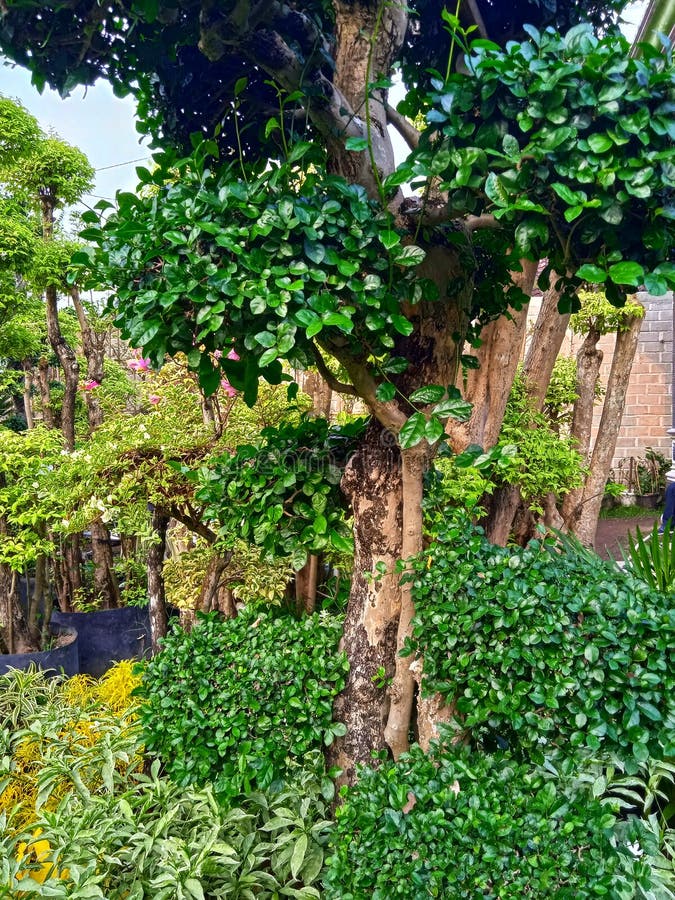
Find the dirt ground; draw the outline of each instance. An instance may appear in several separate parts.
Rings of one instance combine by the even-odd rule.
[[[632,518],[614,518],[600,519],[596,533],[595,550],[601,557],[606,558],[612,557],[616,559],[622,559],[621,548],[627,546],[627,535],[629,531],[634,533],[637,526],[644,535],[651,530],[655,521],[660,518],[660,510],[654,510],[653,513],[640,517]]]

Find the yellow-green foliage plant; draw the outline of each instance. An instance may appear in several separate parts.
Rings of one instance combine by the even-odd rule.
[[[100,682],[84,677],[48,680],[39,671],[14,672],[0,678],[0,900],[16,900],[23,897],[94,898],[101,900],[196,900],[207,897],[236,897],[267,900],[284,896],[316,900],[328,834],[327,804],[333,792],[330,780],[297,768],[294,779],[272,791],[240,797],[234,808],[218,805],[211,787],[181,787],[159,773],[160,764],[144,757],[132,696],[140,681],[129,662],[116,666]],[[303,761],[317,773],[320,769],[320,750]]]
[[[286,590],[294,575],[294,571],[289,561],[281,559],[266,562],[257,548],[238,540],[234,548],[232,558],[226,569],[224,577],[236,600],[242,603],[260,603],[278,606],[282,603]],[[163,571],[167,602],[180,609],[195,610],[206,571],[215,550],[204,541],[199,540],[196,546],[175,555],[164,563]]]
[[[13,874],[6,860],[0,867],[0,885],[14,879],[42,882],[51,870],[58,870],[47,840],[40,838],[39,816],[55,811],[68,794],[75,793],[84,798],[114,791],[116,786],[142,767],[142,757],[135,724],[136,700],[130,695],[140,682],[129,660],[117,664],[99,681],[82,676],[69,679],[48,679],[38,670],[13,670],[0,677],[0,814],[2,821],[0,830],[10,842],[14,837]]]

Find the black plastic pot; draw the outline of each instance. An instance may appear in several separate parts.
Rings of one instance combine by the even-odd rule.
[[[79,671],[99,678],[116,662],[123,659],[139,659],[149,654],[151,646],[148,608],[147,607],[126,607],[82,613],[65,613],[55,610],[52,614],[52,623],[74,628],[78,631]]]
[[[10,668],[26,670],[33,665],[51,675],[64,674],[69,677],[79,673],[78,633],[74,628],[52,622],[50,629],[53,636],[66,635],[69,639],[58,647],[48,650],[27,653],[5,654],[0,654],[0,674],[5,674]]]

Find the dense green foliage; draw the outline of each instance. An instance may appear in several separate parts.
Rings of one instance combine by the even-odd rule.
[[[361,429],[358,425],[329,428],[326,420],[303,418],[297,425],[290,422],[262,430],[259,445],[249,444],[237,447],[236,452],[208,460],[196,473],[196,497],[204,506],[203,519],[217,527],[223,546],[230,547],[242,539],[260,547],[267,557],[290,557],[298,570],[306,561],[308,553],[315,553],[328,548],[349,553],[351,546],[351,533],[345,522],[342,496],[338,490],[343,468],[337,464]]]
[[[449,207],[454,214],[491,213],[505,226],[505,241],[513,243],[514,258],[547,259],[547,270],[565,278],[567,309],[577,305],[574,295],[582,280],[603,284],[608,299],[619,304],[627,292],[643,283],[653,294],[664,294],[675,278],[675,267],[666,259],[674,237],[673,191],[675,180],[671,144],[675,131],[672,102],[673,71],[671,55],[645,45],[641,58],[631,58],[627,41],[619,35],[597,38],[588,24],[573,27],[565,36],[525,26],[530,39],[501,48],[485,40],[475,41],[466,60],[470,75],[456,74],[434,81],[428,120],[441,139],[430,133],[425,147],[410,164],[414,174],[439,176],[449,192]]]
[[[301,364],[313,363],[312,339],[318,335],[323,344],[342,334],[351,355],[390,355],[397,334],[409,335],[414,327],[401,311],[401,301],[422,298],[422,285],[413,286],[411,271],[425,256],[420,247],[401,245],[401,235],[392,229],[390,217],[368,198],[364,189],[325,173],[323,157],[307,143],[296,145],[283,165],[270,161],[262,172],[240,170],[238,164],[216,168],[213,144],[205,143],[189,158],[179,160],[168,150],[154,158],[158,168],[142,176],[158,188],[144,197],[123,194],[118,197],[119,211],[81,233],[100,247],[95,257],[95,278],[116,287],[117,320],[123,335],[159,365],[166,353],[183,352],[208,392],[218,387],[221,368],[233,386],[243,391],[247,401],[255,401],[259,374],[277,383],[281,377],[280,360]],[[232,344],[241,360],[224,356],[217,362],[213,354]],[[98,223],[93,212],[82,218]]]
[[[553,747],[603,749],[614,751],[634,768],[649,757],[662,758],[675,754],[675,688],[672,652],[675,635],[675,613],[670,599],[571,543],[562,553],[552,543],[532,542],[526,549],[495,547],[464,522],[452,523],[416,564],[414,576],[416,611],[413,640],[406,650],[424,654],[423,692],[439,692],[450,701],[456,700],[458,728],[467,730],[476,740],[511,747],[529,755]]]
[[[363,769],[357,784],[347,792],[344,804],[338,809],[326,882],[326,896],[338,900],[389,900],[394,897],[419,900],[426,897],[515,900],[525,897],[588,898],[592,897],[635,898],[637,883],[648,890],[652,884],[647,864],[628,849],[627,842],[645,835],[636,820],[621,830],[619,841],[612,830],[616,820],[611,810],[569,779],[556,779],[551,770],[537,769],[502,755],[488,756],[435,745],[427,755],[417,745],[395,763],[386,760],[376,769]]]
[[[41,672],[13,672],[0,678],[0,898],[13,900],[17,897],[94,898],[101,900],[202,900],[206,897],[268,898],[293,897],[303,900],[320,897],[315,885],[322,867],[329,822],[319,780],[303,772],[282,791],[250,794],[227,807],[219,806],[210,787],[179,787],[160,774],[158,761],[144,769],[142,734],[135,717],[138,702],[128,697],[134,681],[125,662],[98,683],[84,678],[47,680]]]
[[[332,722],[332,700],[345,684],[346,658],[336,649],[341,633],[341,620],[318,614],[298,620],[247,609],[236,618],[224,621],[215,616],[202,616],[189,634],[175,629],[165,641],[161,652],[148,663],[144,676],[141,712],[146,752],[159,755],[170,777],[181,785],[212,781],[218,797],[231,797],[242,791],[266,788],[306,764],[316,764],[314,752],[344,732],[344,726]]]

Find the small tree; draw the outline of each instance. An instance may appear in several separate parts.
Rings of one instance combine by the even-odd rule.
[[[510,276],[527,260],[550,259],[542,282],[568,312],[583,281],[600,281],[615,303],[642,280],[652,289],[667,287],[674,272],[664,261],[673,230],[662,200],[673,181],[669,158],[671,58],[648,51],[640,62],[629,57],[627,43],[613,35],[598,40],[589,27],[575,27],[564,37],[528,26],[529,39],[503,49],[483,38],[469,52],[460,73],[455,52],[466,37],[457,18],[445,13],[453,32],[445,35],[433,4],[424,4],[413,28],[404,4],[348,3],[246,7],[141,3],[132,7],[68,1],[47,12],[37,2],[5,0],[0,42],[17,59],[29,59],[39,77],[64,85],[105,73],[120,90],[136,90],[150,129],[162,130],[164,147],[154,172],[140,170],[141,179],[160,188],[153,197],[120,196],[117,213],[84,234],[100,246],[100,275],[114,286],[123,331],[158,363],[166,353],[183,352],[208,391],[216,388],[222,373],[253,403],[258,378],[281,379],[281,360],[302,366],[315,362],[332,388],[361,397],[374,417],[342,480],[354,513],[356,554],[352,593],[344,632],[351,676],[335,711],[349,728],[335,755],[350,776],[354,763],[387,744],[396,756],[407,747],[414,692],[413,673],[396,651],[405,643],[414,609],[409,585],[401,586],[395,562],[420,550],[422,479],[449,417],[468,414],[454,390],[467,335],[527,300]],[[487,34],[522,37],[522,21],[514,14],[509,25],[495,5],[478,14],[474,3],[461,3],[460,19]],[[396,172],[387,122],[399,128],[417,148],[406,166]],[[214,124],[225,163],[217,162],[214,142],[185,157],[188,133],[200,129],[210,137]],[[395,59],[410,93],[397,112],[387,100]],[[413,178],[422,181],[422,197],[404,204],[399,185]],[[577,4],[559,4],[554,15],[566,27],[579,16]],[[333,378],[322,354],[334,357],[347,373],[344,382]],[[417,135],[401,114],[426,117],[425,135]],[[394,680],[385,694],[372,679],[381,668]],[[234,345],[240,361],[214,357]],[[597,22],[615,3],[590,8]],[[195,99],[195,77],[211,88]],[[550,14],[530,8],[540,25]],[[384,578],[364,577],[383,568]]]

